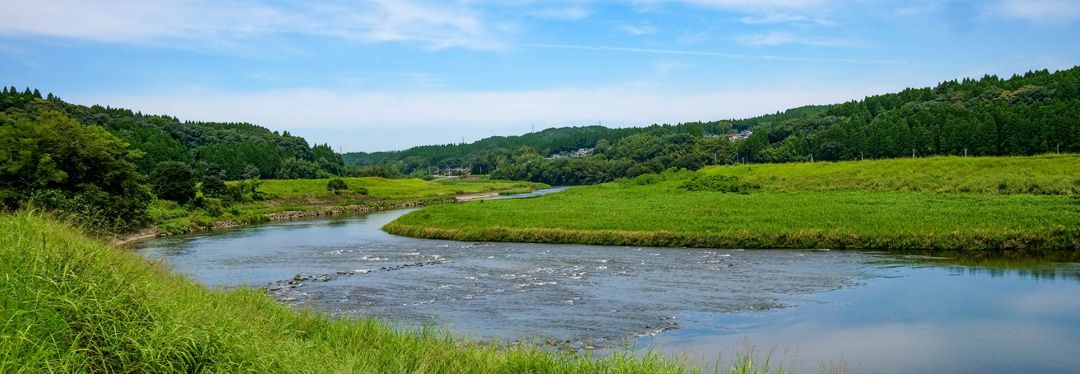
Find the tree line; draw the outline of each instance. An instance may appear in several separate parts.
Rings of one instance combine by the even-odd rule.
[[[641,128],[610,129],[598,126],[557,128],[515,137],[493,137],[469,144],[415,147],[405,151],[345,155],[345,161],[380,168],[386,175],[427,174],[430,170],[444,168],[469,168],[475,173],[489,173],[495,177],[558,184],[591,184],[674,168],[694,169],[712,164],[832,161],[943,155],[972,156],[996,156],[1080,152],[1080,67],[1054,72],[1040,70],[1004,79],[989,74],[979,79],[950,80],[928,88],[915,88],[840,104],[803,107],[749,119],[657,125]],[[585,158],[551,158],[583,147],[593,151]],[[725,135],[751,129],[753,134],[744,140],[730,142]]]

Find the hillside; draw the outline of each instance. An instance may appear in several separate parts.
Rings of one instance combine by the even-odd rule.
[[[44,96],[37,90],[9,88],[0,89],[0,113],[36,115],[49,111],[58,112],[86,126],[100,126],[143,154],[134,161],[140,173],[150,175],[159,164],[166,161],[176,161],[188,164],[200,175],[215,175],[230,180],[256,177],[267,178],[313,178],[320,175],[342,175],[345,170],[339,155],[326,145],[310,145],[304,138],[290,135],[287,131],[281,133],[248,123],[185,122],[167,115],[149,115],[127,109],[78,105],[65,102],[51,93]]]

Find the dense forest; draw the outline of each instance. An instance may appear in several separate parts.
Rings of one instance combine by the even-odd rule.
[[[0,207],[10,209],[30,205],[72,213],[90,226],[111,231],[131,229],[145,222],[145,210],[153,196],[185,203],[204,197],[194,202],[201,203],[215,199],[228,201],[252,197],[255,184],[241,184],[242,188],[226,188],[224,180],[269,178],[286,179],[323,177],[348,173],[343,160],[326,145],[309,146],[305,139],[245,123],[182,122],[173,117],[141,114],[130,110],[95,106],[89,107],[67,103],[51,94],[44,96],[37,90],[9,88],[0,88]]]
[[[387,175],[426,174],[435,169],[465,168],[474,173],[491,173],[494,177],[558,184],[589,184],[676,168],[695,169],[707,164],[827,161],[943,155],[998,156],[1080,151],[1080,67],[1055,72],[1035,71],[1005,79],[989,75],[980,78],[947,81],[931,88],[911,89],[835,105],[804,107],[750,119],[615,129],[598,126],[559,128],[513,137],[492,137],[470,144],[415,147],[401,152],[357,153],[343,155],[346,163],[379,168]],[[745,130],[752,130],[748,138],[725,136]],[[583,148],[590,151],[569,157],[559,157]]]

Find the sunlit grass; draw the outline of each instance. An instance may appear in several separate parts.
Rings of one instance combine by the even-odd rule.
[[[379,320],[334,319],[313,312],[293,312],[254,289],[210,291],[124,250],[120,250],[80,234],[71,226],[28,213],[0,216],[0,373],[75,372],[154,372],[349,373],[623,373],[686,372],[661,356],[636,356],[622,352],[605,358],[553,353],[526,346],[495,346],[457,341],[439,330],[395,331]]]
[[[1080,199],[1071,188],[1074,177],[1080,178],[1080,164],[1075,156],[1049,156],[1041,157],[905,160],[813,164],[712,167],[700,173],[734,175],[761,187],[750,194],[685,191],[679,187],[689,175],[675,174],[651,179],[652,184],[616,183],[570,189],[565,192],[527,200],[499,201],[430,207],[409,214],[384,227],[390,233],[439,239],[571,243],[615,245],[750,248],[817,248],[852,249],[1045,250],[1080,248]],[[996,188],[997,181],[1023,177],[1044,187],[1032,192]],[[941,179],[935,176],[934,168],[942,168],[970,178]]]

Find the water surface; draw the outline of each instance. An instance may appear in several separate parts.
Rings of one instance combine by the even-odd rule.
[[[671,353],[691,364],[709,368],[719,359],[724,363],[734,352],[754,349],[793,370],[817,372],[822,368],[844,368],[853,372],[1071,372],[1080,366],[1080,264],[1049,264],[1033,270],[935,265],[874,253],[813,251],[686,249],[504,243],[470,243],[404,238],[383,233],[379,227],[409,211],[390,211],[355,217],[273,223],[202,235],[164,238],[145,243],[139,252],[212,287],[263,286],[276,298],[292,305],[306,304],[337,315],[380,318],[402,327],[434,325],[473,339],[535,342],[559,349],[631,349]]]

